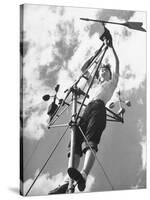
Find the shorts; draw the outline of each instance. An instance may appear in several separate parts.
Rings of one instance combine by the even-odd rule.
[[[75,143],[75,154],[77,154],[81,157],[83,153],[84,153],[90,148],[89,145],[90,145],[92,149],[94,149],[97,153],[98,149],[98,144],[99,144],[102,133],[106,126],[106,110],[104,102],[100,100],[94,100],[89,103],[85,109],[83,114],[78,124],[78,126],[76,130]],[[87,139],[88,143],[88,145],[86,142],[79,128],[80,126],[82,130]],[[70,152],[70,142],[68,146]],[[68,153],[68,157],[70,154],[71,153]]]

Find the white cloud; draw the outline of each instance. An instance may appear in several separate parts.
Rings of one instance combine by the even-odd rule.
[[[44,130],[42,126],[47,126],[48,117],[45,112],[45,109],[43,113],[42,111],[42,114],[40,114],[36,111],[37,112],[32,112],[32,114],[27,121],[26,125],[24,129],[24,136],[26,136],[28,138],[39,140],[44,134]]]
[[[144,103],[142,98],[139,98],[137,101],[137,102],[139,105],[143,105]]]
[[[89,37],[90,26],[92,22],[79,21],[79,17],[84,17],[95,18],[98,11],[101,10],[78,8],[79,9],[69,8],[63,8],[59,7],[51,9],[47,6],[31,5],[25,5],[24,20],[24,28],[25,34],[24,40],[30,43],[27,53],[24,58],[24,77],[25,81],[24,90],[24,117],[29,117],[25,129],[25,135],[28,137],[39,139],[44,135],[44,129],[41,127],[46,126],[46,113],[47,105],[43,106],[41,96],[42,97],[44,93],[53,93],[51,88],[44,84],[44,78],[40,80],[40,71],[42,70],[41,66],[48,65],[54,61],[54,52],[57,56],[61,56],[59,50],[55,46],[56,43],[62,39],[62,33],[66,35],[63,39],[68,47],[72,47],[74,41],[76,38],[78,42],[74,50],[72,57],[66,62],[64,61],[61,66],[54,66],[54,68],[49,68],[46,73],[47,75],[53,72],[57,69],[62,69],[55,75],[57,79],[57,83],[61,84],[59,94],[61,98],[65,89],[69,87],[72,83],[80,74],[80,68],[84,62],[93,54],[95,50],[99,48],[101,43],[98,37],[99,33],[95,33],[92,37]],[[146,46],[145,33],[136,31],[128,32],[129,33],[127,37],[125,37],[124,28],[120,26],[108,25],[113,37],[114,45],[119,56],[120,62],[120,75],[122,76],[123,72],[126,71],[126,66],[129,65],[131,70],[129,71],[135,76],[128,79],[120,78],[119,85],[120,88],[126,91],[130,90],[134,88],[138,88],[142,81],[144,80],[146,71],[146,60],[145,56],[146,52]],[[145,16],[143,12],[138,12],[129,20],[133,21],[142,20],[145,24]],[[114,60],[110,52],[105,58],[108,58],[113,64]],[[42,106],[44,111],[40,113],[35,110]],[[31,107],[33,110],[31,116],[26,116]],[[66,28],[60,31],[56,25],[60,25]],[[114,17],[109,20],[120,21],[118,18]],[[65,26],[68,22],[72,24],[70,29],[70,25]]]
[[[24,58],[24,64],[23,73],[25,81],[24,89],[23,104],[24,113],[23,117],[28,117],[24,133],[24,135],[30,138],[40,139],[44,134],[44,130],[41,126],[46,126],[47,118],[46,114],[47,106],[45,102],[45,108],[42,102],[42,96],[47,93],[53,93],[52,89],[44,84],[42,79],[41,81],[40,76],[41,65],[48,65],[53,59],[53,46],[60,36],[55,34],[56,29],[56,25],[60,20],[60,16],[56,14],[60,12],[61,8],[57,8],[57,13],[51,12],[48,6],[30,5],[25,5],[24,18],[24,26],[25,36],[24,40],[29,42],[29,48],[25,57]],[[41,108],[42,106],[44,112],[40,113],[36,110]],[[33,110],[30,116],[27,116],[27,113],[32,109]],[[55,69],[50,69],[48,70],[52,71]]]
[[[66,31],[65,36],[65,41],[69,48],[72,44],[73,38],[76,39],[79,32],[80,32],[78,40],[80,41],[84,41],[84,45],[85,43],[84,36],[89,34],[84,29],[88,27],[87,23],[83,24],[76,16],[78,11],[79,16],[85,17],[88,13],[90,17],[95,16],[96,10],[94,9],[89,9],[89,10],[82,8],[76,9],[70,8],[54,7],[34,5],[24,5],[24,23],[23,27],[24,33],[24,41],[28,42],[29,46],[26,54],[24,58],[23,74],[25,82],[24,87],[24,97],[23,106],[24,112],[23,116],[28,118],[24,132],[26,137],[31,138],[40,139],[44,134],[44,129],[41,127],[46,126],[47,117],[46,114],[47,105],[43,106],[41,96],[42,97],[44,93],[53,93],[52,89],[44,84],[44,80],[40,79],[40,71],[42,70],[41,66],[48,65],[54,60],[54,52],[57,56],[61,56],[57,48],[55,48],[55,44],[62,39],[62,32],[58,29],[57,25],[60,25],[66,29],[61,30]],[[47,74],[61,67],[63,68],[60,71],[57,76],[58,77],[57,82],[61,84],[59,95],[63,92],[69,84],[71,85],[73,81],[69,75],[68,71],[62,66],[54,66],[54,68],[47,69]],[[37,110],[42,106],[44,111],[40,113]],[[69,28],[70,25],[66,26],[69,21],[74,29]],[[69,65],[70,72],[73,71],[73,66]],[[29,117],[28,114],[31,110],[32,107],[32,112]],[[85,46],[83,50],[86,50]],[[80,58],[75,57],[79,60]],[[59,14],[63,13],[63,15]]]
[[[63,92],[67,89],[73,84],[73,81],[68,74],[69,74],[68,70],[63,69],[62,68],[58,74],[58,83],[60,83],[60,89],[58,94],[61,99],[64,95],[65,97],[65,94]]]
[[[146,171],[146,161],[147,163],[146,158],[147,160],[146,155],[146,137],[144,131],[143,133],[144,129],[144,124],[142,120],[140,118],[137,123],[137,130],[140,135],[139,144],[141,148],[141,153],[140,155],[141,163],[139,167],[139,170],[137,174],[137,180],[134,186],[133,184],[131,187],[131,189],[135,189],[146,187],[146,179],[145,175]]]
[[[64,173],[60,173],[56,175],[52,176],[48,173],[46,173],[39,176],[39,177],[33,186],[28,195],[30,196],[41,195],[47,195],[51,190],[55,189],[59,185],[63,184],[63,182],[65,177],[66,176],[62,174]],[[94,184],[95,178],[91,175],[89,175],[87,181],[86,188],[84,192],[88,192],[91,191],[92,185]],[[30,187],[33,182],[34,179],[30,179],[26,180],[23,186],[24,190],[24,194],[26,194],[26,193]],[[39,172],[39,170],[37,170],[35,174],[35,178]],[[77,188],[75,191],[75,192],[79,192]]]
[[[56,187],[63,181],[64,177],[62,173],[57,174],[57,175],[51,177],[49,173],[45,173],[40,176],[39,177],[33,186],[29,194],[29,196],[32,195],[30,196],[39,195],[46,195],[52,190]],[[26,193],[30,187],[33,182],[33,179],[28,179],[24,184],[24,194],[26,194]],[[36,172],[35,176],[35,178],[37,174]]]
[[[138,132],[140,135],[140,141],[139,143],[141,147],[141,159],[142,165],[140,169],[140,173],[141,171],[146,169],[146,133],[144,133],[145,123],[144,124],[143,120],[139,119],[137,123],[137,128]]]
[[[141,142],[140,143],[142,151],[141,157],[142,159],[142,170],[145,170],[146,168],[146,139],[147,138],[143,137]]]

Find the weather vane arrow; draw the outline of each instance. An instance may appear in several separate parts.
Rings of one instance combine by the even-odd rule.
[[[80,20],[91,21],[98,22],[104,24],[106,23],[120,25],[125,26],[131,29],[140,31],[145,32],[147,31],[142,27],[143,23],[141,22],[130,22],[120,23],[107,21],[99,20],[92,19],[86,18],[80,18]]]

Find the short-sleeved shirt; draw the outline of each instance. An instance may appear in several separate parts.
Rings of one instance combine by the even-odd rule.
[[[92,94],[93,98],[92,100],[94,100],[99,99],[103,101],[105,105],[106,105],[106,104],[111,98],[117,86],[118,80],[119,75],[116,73],[114,73],[111,80],[107,81],[104,82],[99,84],[96,88],[93,95]]]

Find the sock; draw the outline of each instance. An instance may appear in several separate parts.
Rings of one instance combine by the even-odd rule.
[[[83,170],[82,169],[81,173],[85,181],[87,180],[87,176],[88,176],[86,172]]]
[[[63,182],[64,184],[69,183],[69,178],[70,178],[68,174],[67,174],[64,179]]]

